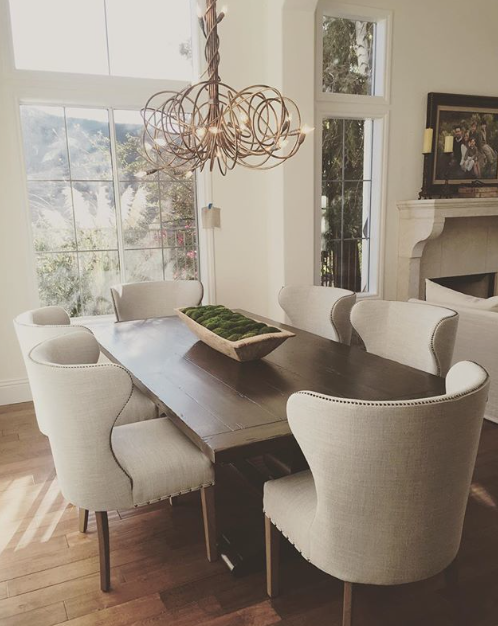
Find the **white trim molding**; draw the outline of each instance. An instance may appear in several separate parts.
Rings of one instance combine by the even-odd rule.
[[[14,404],[31,401],[32,400],[32,396],[28,380],[27,378],[22,378],[20,379],[0,380],[0,406]]]

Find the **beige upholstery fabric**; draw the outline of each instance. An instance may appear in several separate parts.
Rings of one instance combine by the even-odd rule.
[[[336,288],[316,286],[288,286],[282,288],[279,294],[279,303],[288,316],[293,326],[329,339],[350,345],[352,329],[350,319],[351,310],[356,300],[356,295],[351,291]]]
[[[177,280],[179,281],[168,281],[148,282],[124,284],[111,287],[111,291],[117,320],[119,322],[170,316],[174,315],[174,309],[186,306],[197,306],[201,302],[203,295],[203,285],[198,281]]]
[[[288,403],[289,424],[309,463],[310,471],[290,480],[286,478],[265,484],[264,508],[267,515],[313,564],[329,574],[347,582],[385,585],[411,582],[435,575],[451,563],[458,551],[489,385],[487,373],[475,363],[465,362],[454,366],[447,379],[448,394],[437,398],[394,402],[369,402],[330,397],[308,392],[293,394]],[[316,490],[316,505],[313,509],[312,481]],[[289,495],[292,488],[301,493]],[[305,506],[312,508],[312,512],[303,510]]]
[[[465,294],[460,292],[443,286],[426,278],[426,300],[431,303],[438,304],[445,306],[456,306],[480,309],[491,311],[498,313],[498,296],[486,298],[481,298]]]
[[[451,364],[458,323],[458,314],[450,309],[413,303],[376,300],[363,300],[352,308],[351,319],[353,326],[363,341],[367,351],[385,358],[440,376],[445,376]]]
[[[453,358],[453,363],[463,360],[473,360],[486,368],[490,376],[490,389],[488,403],[486,407],[485,418],[498,424],[498,315],[494,312],[459,306],[455,308],[459,315],[459,321]]]
[[[117,459],[128,474],[133,477],[133,500],[136,507],[168,496],[181,494],[201,487],[214,484],[214,471],[211,462],[165,417],[145,423],[132,424],[115,428],[112,435],[112,446]]]
[[[142,502],[142,496],[154,494],[154,499],[165,498],[178,491],[178,485],[192,490],[202,487],[208,475],[207,464],[202,453],[188,442],[180,442],[182,434],[175,434],[175,446],[171,442],[172,434],[169,427],[151,425],[156,421],[136,423],[129,431],[127,426],[115,428],[117,421],[129,402],[133,392],[132,378],[126,369],[115,364],[70,363],[69,354],[90,354],[99,348],[92,334],[81,332],[47,341],[34,348],[28,357],[32,363],[34,387],[47,420],[51,446],[60,487],[65,498],[77,506],[89,510],[103,511],[131,507]],[[119,431],[117,436],[119,456],[114,449],[114,430]],[[159,457],[161,448],[169,457],[167,462]],[[180,471],[185,475],[185,481],[181,481],[178,475]],[[138,455],[143,453],[142,467]],[[172,468],[182,468],[175,473]],[[170,474],[165,474],[165,469],[171,470]],[[134,491],[136,483],[138,497]]]
[[[37,345],[46,340],[69,334],[80,333],[92,334],[90,330],[82,326],[70,325],[70,319],[65,310],[59,307],[51,306],[23,313],[14,320],[14,325],[25,363],[32,392],[36,415],[39,429],[43,434],[48,435],[44,409],[40,405],[39,395],[33,391],[33,382],[31,361],[27,358],[30,351]],[[134,387],[131,399],[119,419],[119,424],[127,424],[135,421],[137,414],[142,419],[152,419],[158,416],[157,408],[153,402]],[[75,355],[72,344],[59,346],[61,352],[58,356],[59,362],[94,364],[98,362],[110,362],[100,352],[97,341],[87,344],[83,352]]]

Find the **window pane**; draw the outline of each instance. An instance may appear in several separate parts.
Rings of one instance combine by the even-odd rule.
[[[371,202],[371,155],[367,153],[371,148],[372,123],[368,120],[336,120],[330,119],[323,122],[321,230],[321,285],[346,288],[357,292],[368,289],[369,268],[368,261],[368,245]],[[340,180],[330,180],[329,175],[332,168],[336,177],[340,172]],[[363,256],[363,249],[367,249],[367,257]],[[365,132],[369,132],[369,138],[365,137]]]
[[[37,261],[38,288],[40,299],[40,303],[45,306],[54,305],[61,306],[72,316],[81,315],[80,298],[80,287],[78,275],[78,266],[76,253],[63,253],[49,254],[37,254]]]
[[[104,250],[117,248],[117,239],[116,218],[114,204],[113,185],[105,183],[83,182],[73,183],[72,189],[75,219],[77,231],[78,246],[79,250]]]
[[[323,21],[323,92],[362,95],[370,95],[374,94],[373,87],[374,41],[375,25],[376,23],[324,16]]]
[[[96,74],[108,74],[108,68],[104,6],[103,0],[10,0],[10,7],[16,68],[21,69]]]
[[[139,111],[115,111],[114,116],[116,139],[118,173],[120,181],[136,180],[136,173],[148,170],[151,166],[141,155],[142,149],[141,144],[144,125],[141,115]],[[154,178],[148,177],[148,181]]]
[[[193,219],[195,215],[195,178],[185,179],[178,179],[171,179],[167,182],[161,182],[160,187],[160,193],[162,217],[163,221],[171,221],[189,219]]]
[[[120,184],[121,202],[121,211],[123,227],[123,232],[125,247],[130,248],[160,248],[162,244],[161,225],[159,205],[159,187],[157,182],[125,183]]]
[[[67,180],[69,176],[69,168],[64,113],[64,108],[58,107],[21,106],[21,118],[23,134],[26,171],[29,180]]]
[[[338,119],[326,119],[323,123],[323,132],[322,136],[323,148],[323,180],[337,181],[342,179],[343,165],[343,130],[344,120]]]
[[[126,282],[158,281],[163,279],[163,255],[161,249],[157,249],[149,250],[146,249],[142,250],[126,250],[124,254],[125,258]]]
[[[81,291],[80,295],[82,308],[82,315],[100,315],[112,313],[113,310],[110,293],[110,287],[120,282],[119,264],[118,251],[112,252],[84,252],[79,254],[79,263],[81,278]]]
[[[167,245],[164,250],[164,267],[165,279],[169,280],[186,279],[192,279],[196,278],[198,273],[197,266],[197,254],[195,232],[195,224],[192,222],[179,222],[177,223],[168,223],[164,228]]]
[[[70,184],[62,182],[31,182],[28,186],[32,228],[34,244],[36,252],[70,250],[76,247]]]
[[[166,78],[172,80],[190,81],[192,77],[191,26],[190,3],[186,0],[118,0],[106,0],[111,74],[118,76],[127,76],[147,78]]]
[[[66,108],[67,131],[71,169],[71,179],[76,180],[112,180],[112,167],[110,147],[108,112],[104,109],[80,109]]]

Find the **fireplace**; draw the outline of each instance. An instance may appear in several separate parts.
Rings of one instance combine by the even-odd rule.
[[[469,295],[480,298],[488,298],[498,294],[497,285],[498,272],[489,272],[489,273],[469,275],[444,277],[433,277],[429,279],[434,282],[451,289]]]
[[[497,294],[498,254],[498,198],[458,198],[402,202],[398,204],[399,214],[399,245],[397,293],[399,300],[425,297],[425,278],[430,279],[450,288],[480,297],[486,297]]]

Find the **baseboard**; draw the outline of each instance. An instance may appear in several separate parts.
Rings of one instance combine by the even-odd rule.
[[[27,377],[21,379],[13,379],[0,381],[0,405],[16,404],[33,400]]]

